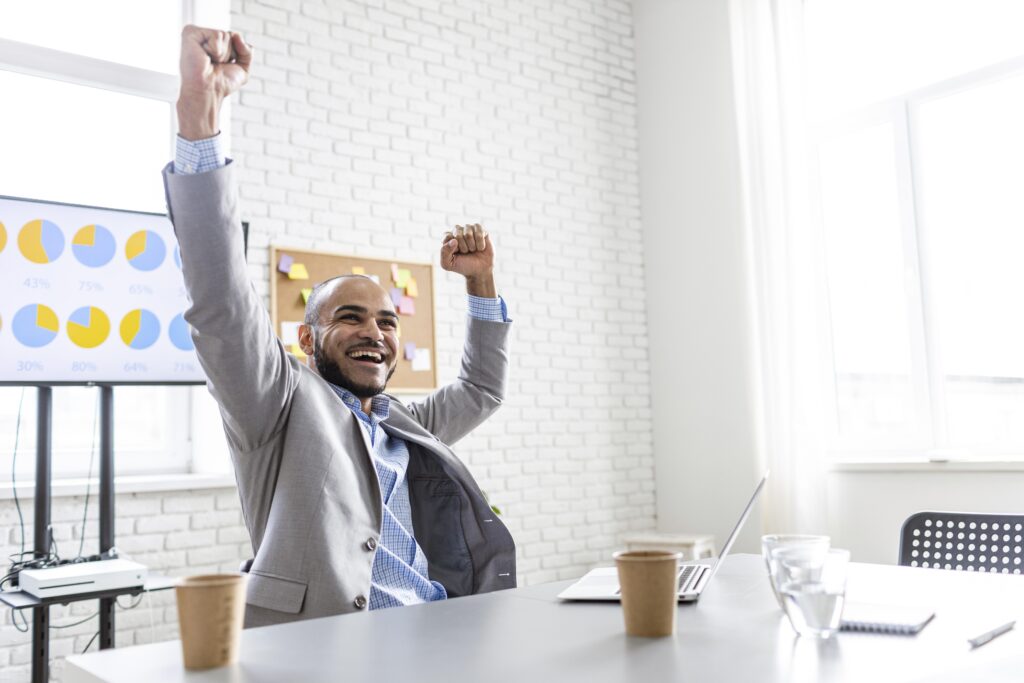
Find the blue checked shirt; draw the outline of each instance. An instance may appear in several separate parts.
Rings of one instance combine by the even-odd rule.
[[[185,175],[206,172],[226,165],[226,158],[222,150],[220,134],[213,137],[196,141],[189,141],[179,136],[176,137],[176,152],[174,164],[174,173]]]
[[[388,435],[379,425],[389,416],[390,398],[385,395],[373,397],[369,416],[364,412],[357,397],[341,387],[330,385],[346,406],[356,415],[372,446],[372,456],[380,486],[383,508],[381,536],[372,564],[369,606],[371,610],[445,599],[447,595],[442,584],[430,580],[426,556],[415,540],[406,473],[409,461],[409,451],[405,441]],[[221,167],[226,163],[219,136],[193,142],[177,137],[174,173],[187,174],[201,173]],[[507,308],[503,299],[482,298],[468,295],[469,314],[476,319],[507,322]]]
[[[381,490],[383,509],[381,536],[372,564],[369,603],[370,610],[445,599],[447,595],[443,585],[429,579],[427,560],[414,537],[406,473],[409,461],[408,447],[403,440],[391,437],[378,425],[389,415],[390,399],[384,395],[373,397],[369,416],[363,411],[359,399],[343,388],[331,385],[335,392],[356,416],[367,433],[373,448],[372,455]]]
[[[409,451],[405,441],[388,435],[378,424],[389,416],[390,398],[384,394],[373,397],[369,416],[362,410],[360,402],[352,393],[338,386],[331,385],[334,391],[358,418],[371,443],[373,460],[380,485],[383,507],[383,517],[380,542],[376,550],[371,570],[369,610],[447,599],[446,591],[440,583],[430,580],[426,557],[415,540],[406,473],[409,461]],[[470,315],[481,320],[507,321],[505,303],[501,298],[491,299],[468,295]]]

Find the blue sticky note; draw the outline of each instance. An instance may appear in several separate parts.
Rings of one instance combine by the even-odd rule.
[[[404,349],[404,358],[407,360],[411,360],[415,358],[416,352],[416,346],[414,342],[406,342]]]
[[[390,291],[390,296],[392,300],[395,307],[399,307],[401,303],[404,296],[405,296],[403,290],[398,288],[392,288]]]
[[[277,268],[279,272],[286,274],[290,272],[294,259],[290,256],[286,254],[281,254]]]

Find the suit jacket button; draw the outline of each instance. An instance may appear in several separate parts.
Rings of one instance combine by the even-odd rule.
[[[377,547],[377,542],[375,538],[371,537],[365,542],[364,546],[367,551],[374,551]]]
[[[364,596],[360,595],[355,599],[353,604],[356,608],[361,610],[365,608],[367,604],[367,600]]]

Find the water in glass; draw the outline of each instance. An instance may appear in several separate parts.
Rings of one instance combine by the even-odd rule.
[[[781,586],[784,608],[795,630],[801,635],[823,638],[828,638],[839,630],[844,601],[844,591],[842,585],[830,587],[820,583],[791,582]]]

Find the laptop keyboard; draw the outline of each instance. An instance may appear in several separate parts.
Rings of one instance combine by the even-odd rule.
[[[697,568],[697,565],[689,565],[682,567],[679,575],[678,586],[678,591],[682,592],[684,588],[688,584]]]
[[[695,577],[696,572],[704,568],[702,565],[686,565],[680,568],[680,572],[678,576],[678,592],[682,592]],[[615,591],[615,595],[620,595],[620,589],[617,587]],[[616,577],[614,580],[617,585],[618,581]]]

